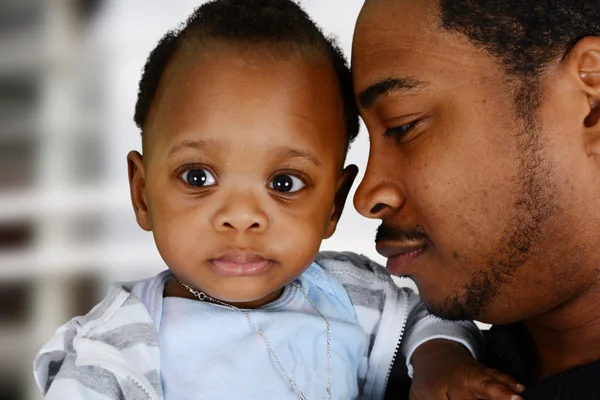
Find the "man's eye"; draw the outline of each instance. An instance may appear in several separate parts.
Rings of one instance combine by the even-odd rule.
[[[183,181],[192,186],[197,187],[202,187],[211,186],[215,184],[215,180],[212,174],[208,170],[204,169],[192,169],[182,173],[181,177]]]
[[[388,137],[392,136],[398,140],[403,138],[414,126],[416,122],[412,122],[397,127],[389,128],[385,131],[384,136]]]
[[[269,187],[275,190],[283,193],[287,193],[296,192],[307,185],[300,179],[294,176],[284,174],[276,176],[269,184]]]

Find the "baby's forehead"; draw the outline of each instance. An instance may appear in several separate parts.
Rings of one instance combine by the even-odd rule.
[[[276,64],[283,60],[295,59],[296,64],[305,65],[318,59],[324,64],[307,73],[308,67],[303,70],[304,74],[311,76],[317,68],[333,71],[326,83],[319,82],[320,85],[337,85],[335,91],[340,98],[346,125],[346,134],[351,141],[358,133],[358,114],[355,104],[350,71],[342,51],[334,40],[326,36],[297,3],[289,0],[273,0],[253,2],[240,2],[236,0],[220,0],[206,3],[197,8],[181,27],[166,33],[149,55],[140,81],[134,119],[143,136],[151,136],[157,113],[163,117],[169,114],[177,114],[177,110],[171,110],[167,113],[158,113],[156,102],[177,104],[163,92],[172,89],[169,80],[181,82],[181,71],[194,65],[198,59],[208,58],[227,49],[247,53],[245,58],[236,58],[240,65],[248,67],[240,75],[246,74],[254,64],[248,55],[253,55],[255,60],[266,60]],[[320,108],[323,114],[337,116],[337,108],[329,113],[330,108],[339,106],[340,102],[337,98],[329,103],[319,103],[318,99],[306,105],[305,109]],[[198,87],[197,93],[180,91],[179,97],[185,99],[208,94]],[[288,75],[289,81],[282,84],[287,85],[303,75]],[[213,77],[219,78],[220,71],[213,70]],[[272,77],[277,78],[279,71],[272,71]]]
[[[333,68],[324,59],[287,54],[281,58],[269,53],[221,48],[209,53],[186,54],[174,57],[172,65],[168,66],[160,83],[148,120],[144,135],[163,134],[189,130],[203,131],[207,129],[217,130],[222,137],[244,128],[248,134],[260,134],[253,129],[296,132],[297,143],[304,136],[335,146],[342,146],[345,153],[347,143],[343,102]]]

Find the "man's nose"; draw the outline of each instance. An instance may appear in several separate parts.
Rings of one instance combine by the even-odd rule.
[[[370,159],[364,176],[354,196],[354,205],[357,211],[365,217],[375,219],[383,219],[396,213],[403,205],[405,201],[404,191],[400,182],[399,177],[392,172],[373,164]]]

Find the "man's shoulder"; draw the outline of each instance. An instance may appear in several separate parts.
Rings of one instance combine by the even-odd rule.
[[[532,347],[531,340],[524,326],[518,323],[509,325],[494,326],[488,331],[484,331],[486,343],[486,350],[483,362],[489,366],[511,375],[521,382],[527,382],[527,372],[531,365],[531,358],[530,354]],[[550,376],[537,382],[527,384],[527,389],[523,394],[525,399],[540,400],[552,399],[557,400],[593,400],[600,399],[600,359],[587,364],[575,367],[561,373]]]
[[[529,384],[524,395],[524,399],[531,399],[576,400],[596,400],[600,398],[600,359],[588,364],[575,367],[567,371],[549,377],[535,383]]]

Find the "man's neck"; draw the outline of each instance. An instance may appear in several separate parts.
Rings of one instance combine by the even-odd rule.
[[[535,381],[570,369],[579,365],[584,365],[600,359],[600,306],[600,290],[596,289],[587,292],[577,298],[546,314],[525,322],[526,327],[531,336],[534,347],[533,352],[537,362],[532,363],[533,369],[530,373],[530,377]]]

